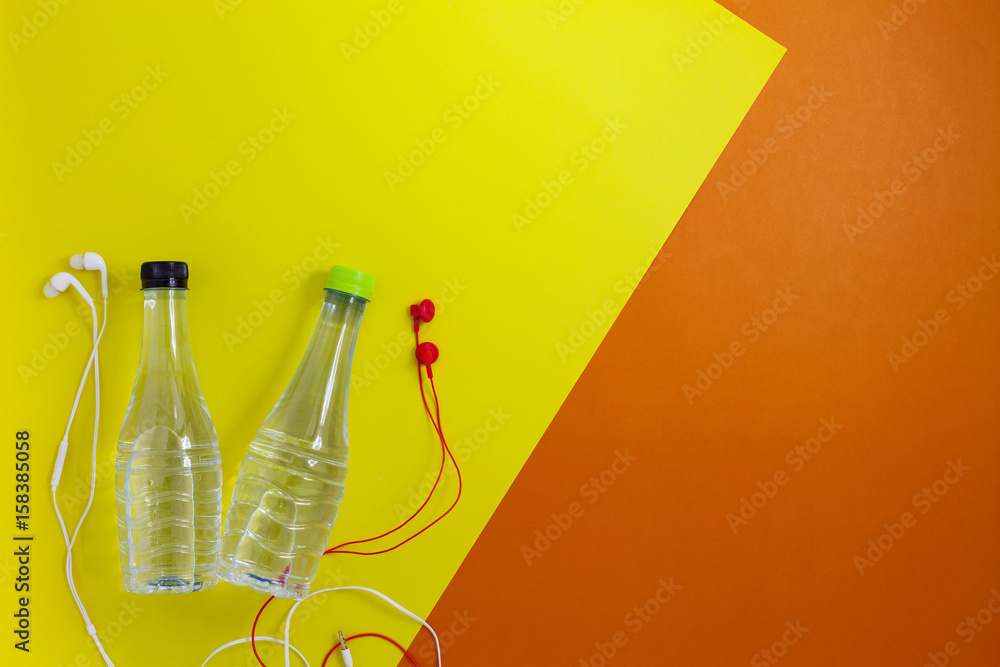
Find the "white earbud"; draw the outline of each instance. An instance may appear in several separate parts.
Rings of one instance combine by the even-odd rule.
[[[68,289],[71,284],[88,304],[93,304],[93,300],[89,294],[76,278],[72,275],[66,272],[61,272],[52,276],[51,280],[44,286],[44,295],[50,298],[53,298]]]
[[[106,263],[99,254],[91,252],[73,255],[70,259],[70,264],[74,269],[97,270],[101,272],[102,284],[102,293],[104,298],[108,299],[108,283]]]

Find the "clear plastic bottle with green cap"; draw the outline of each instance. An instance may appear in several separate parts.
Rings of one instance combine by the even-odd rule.
[[[217,569],[221,579],[274,596],[292,598],[306,595],[319,567],[344,494],[348,454],[347,408],[352,354],[363,314],[374,288],[373,276],[337,265],[330,270],[320,315],[307,350],[288,386],[259,429],[242,464],[225,523]]]

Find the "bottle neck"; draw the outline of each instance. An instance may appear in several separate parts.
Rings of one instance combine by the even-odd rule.
[[[356,339],[367,300],[335,290],[326,290],[324,302],[309,345],[289,385],[265,422],[265,427],[291,435],[315,449],[320,450],[346,443],[346,422],[351,363]]]
[[[190,347],[186,310],[186,290],[167,288],[145,289],[143,303],[144,317],[142,347],[140,358],[140,368],[152,365],[171,367],[176,369],[194,367]]]
[[[167,428],[176,436],[183,447],[216,441],[216,435],[212,421],[200,389],[188,337],[185,290],[173,288],[144,289],[143,296],[144,324],[139,366],[130,403],[120,434],[120,440],[130,444],[143,433],[155,427]],[[162,446],[161,433],[153,440]]]

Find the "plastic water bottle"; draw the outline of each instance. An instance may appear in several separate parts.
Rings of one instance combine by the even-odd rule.
[[[323,305],[310,342],[295,375],[257,433],[242,464],[226,520],[218,566],[219,576],[226,581],[279,597],[300,597],[307,594],[330,536],[344,492],[348,454],[347,410],[351,360],[364,309],[373,292],[374,277],[356,270],[335,266],[329,273]]]
[[[187,265],[182,262],[150,262],[142,264],[140,275],[144,294],[143,337],[136,382],[119,437],[116,467],[117,504],[123,584],[127,591],[142,594],[188,593],[213,587],[218,580],[215,569],[221,530],[221,462],[215,429],[200,389],[190,349],[186,313]]]

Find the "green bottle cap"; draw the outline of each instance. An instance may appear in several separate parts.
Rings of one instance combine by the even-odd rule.
[[[373,293],[375,281],[374,277],[369,274],[343,266],[333,266],[330,270],[325,288],[342,292],[356,296],[369,301]]]

